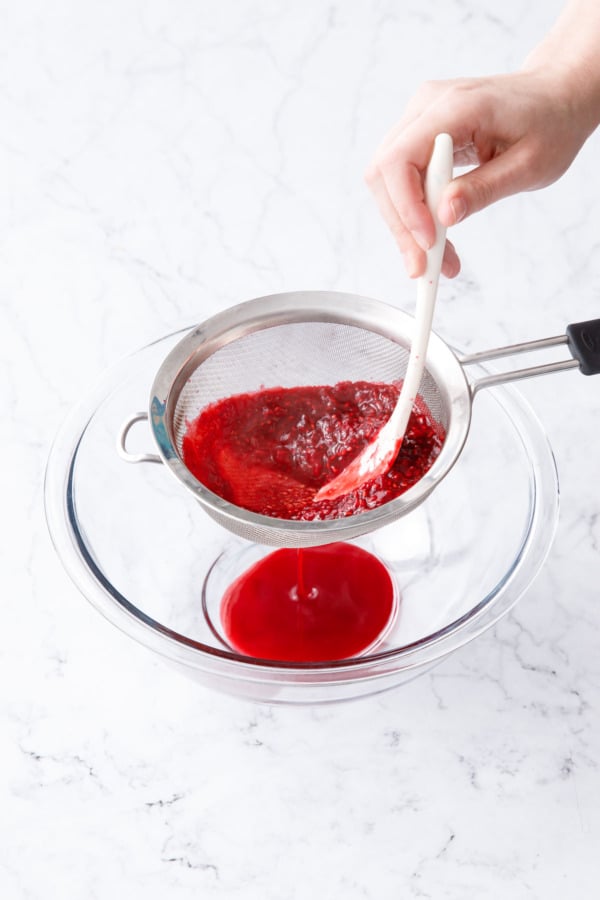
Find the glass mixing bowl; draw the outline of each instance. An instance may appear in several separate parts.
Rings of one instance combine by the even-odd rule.
[[[242,656],[229,649],[215,624],[215,604],[223,588],[247,558],[263,551],[221,529],[160,465],[127,466],[117,454],[116,435],[131,410],[144,405],[158,366],[185,332],[178,332],[150,345],[112,368],[62,425],[49,456],[45,487],[47,521],[54,545],[69,575],[90,603],[121,630],[203,685],[251,700],[273,703],[323,703],[367,696],[408,682],[486,630],[508,612],[530,585],[551,547],[558,514],[558,485],[553,456],[541,425],[524,399],[511,387],[493,388],[476,395],[470,436],[456,466],[422,505],[404,517],[355,542],[384,561],[394,579],[399,598],[398,611],[391,628],[373,648],[359,657],[325,663],[285,663]],[[143,452],[153,447],[148,425],[138,425],[129,438]]]

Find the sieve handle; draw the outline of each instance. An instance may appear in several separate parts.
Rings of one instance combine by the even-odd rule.
[[[600,318],[583,322],[570,324],[563,335],[521,343],[463,356],[458,359],[462,367],[503,357],[516,355],[562,345],[566,345],[571,354],[571,358],[501,373],[495,373],[471,382],[471,389],[473,396],[479,389],[505,383],[578,367],[584,375],[600,374]]]
[[[127,438],[132,427],[139,422],[144,421],[148,421],[148,414],[145,412],[139,412],[130,416],[123,424],[117,436],[117,450],[122,459],[129,463],[140,463],[144,462],[163,463],[161,458],[158,454],[142,453],[130,453],[127,449]]]

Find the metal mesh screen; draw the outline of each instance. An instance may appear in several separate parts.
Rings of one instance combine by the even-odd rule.
[[[404,377],[409,357],[408,349],[377,333],[352,325],[316,322],[300,322],[267,327],[231,341],[200,362],[183,386],[175,400],[173,419],[173,432],[177,451],[181,458],[183,439],[187,425],[208,405],[223,398],[273,387],[287,388],[311,385],[334,385],[343,381],[394,382]],[[425,371],[419,392],[427,404],[433,417],[446,429],[448,423],[443,397],[433,378]]]

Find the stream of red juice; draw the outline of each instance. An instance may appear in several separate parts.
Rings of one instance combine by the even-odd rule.
[[[323,520],[354,515],[392,500],[414,485],[433,464],[446,436],[421,397],[417,397],[400,452],[389,472],[334,500],[314,501],[318,489],[338,474],[376,435],[393,410],[401,386],[360,381],[316,386],[278,387],[227,397],[205,407],[186,427],[182,449],[185,465],[204,486],[233,504],[278,519]],[[376,642],[394,617],[397,602],[392,579],[382,562],[366,551],[351,544],[335,543],[326,546],[273,551],[244,572],[225,590],[220,609],[222,626],[231,648],[245,655],[269,660],[319,662],[346,659],[363,653]]]
[[[226,590],[221,603],[221,623],[230,646],[239,653],[258,658],[283,661],[320,662],[339,660],[357,656],[374,644],[390,623],[396,611],[396,598],[393,581],[384,564],[372,554],[354,545],[339,542],[319,547],[277,550],[264,557],[239,576]]]

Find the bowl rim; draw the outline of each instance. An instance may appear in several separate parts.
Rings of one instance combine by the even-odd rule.
[[[550,445],[539,420],[525,399],[510,384],[492,388],[485,393],[493,396],[509,419],[522,442],[529,461],[531,494],[529,516],[518,552],[511,566],[496,585],[473,608],[435,632],[404,646],[350,659],[304,663],[258,659],[201,643],[162,624],[140,610],[115,588],[96,562],[85,542],[85,536],[78,524],[74,480],[78,453],[84,436],[97,411],[118,381],[121,367],[144,351],[189,331],[185,328],[160,338],[110,368],[91,393],[72,409],[59,430],[51,447],[44,480],[44,499],[47,524],[54,547],[68,574],[82,594],[101,614],[129,636],[168,659],[199,670],[231,677],[258,681],[268,673],[284,682],[291,680],[298,684],[300,674],[305,681],[315,681],[328,674],[334,679],[345,674],[371,679],[397,671],[431,665],[487,630],[512,608],[537,575],[550,549],[557,525],[559,493],[555,460]],[[489,367],[477,366],[482,373],[489,373]]]

